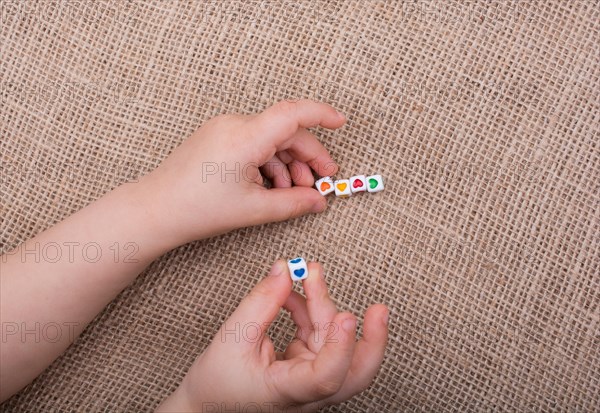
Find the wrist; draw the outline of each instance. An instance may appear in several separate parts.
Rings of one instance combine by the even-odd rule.
[[[167,212],[163,208],[163,203],[160,198],[160,190],[156,188],[152,180],[148,175],[140,178],[137,182],[127,183],[115,189],[111,195],[115,201],[115,205],[121,218],[121,224],[130,239],[140,245],[140,250],[151,261],[163,254],[185,243],[180,234],[173,226]]]
[[[173,176],[173,171],[161,170],[160,167],[151,173],[139,179],[139,198],[144,199],[143,203],[147,205],[147,213],[152,224],[150,230],[155,234],[163,239],[165,244],[171,249],[190,242],[211,237],[220,233],[225,232],[230,228],[221,228],[222,223],[219,217],[222,209],[219,194],[211,193],[206,183],[196,182],[192,184],[185,179],[178,180]]]

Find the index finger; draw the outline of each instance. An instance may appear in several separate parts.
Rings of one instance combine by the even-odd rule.
[[[235,346],[242,342],[249,347],[260,345],[270,325],[276,317],[292,291],[292,283],[285,261],[279,260],[274,263],[268,276],[260,281],[241,302],[237,308],[222,326],[219,332],[222,342],[226,342],[228,338]],[[244,340],[239,340],[235,333],[240,326],[244,329],[250,328],[250,334],[244,334]],[[256,336],[248,337],[256,332]]]
[[[287,149],[287,152],[292,159],[308,164],[319,176],[327,176],[334,175],[338,168],[327,150],[314,135],[304,128],[299,128],[288,142],[284,142],[282,146]],[[312,175],[310,175],[311,180],[312,182]]]
[[[307,100],[300,100],[296,101],[281,101],[270,107],[258,115],[251,121],[253,131],[256,135],[257,139],[261,139],[265,143],[273,145],[279,149],[287,149],[279,147],[287,140],[300,128],[309,128],[319,126],[331,129],[335,129],[340,127],[345,123],[345,119],[344,115],[338,112],[331,106],[324,103]]]

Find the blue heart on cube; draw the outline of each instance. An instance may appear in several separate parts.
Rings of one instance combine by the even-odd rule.
[[[287,261],[288,265],[289,273],[293,281],[298,281],[304,279],[308,276],[308,270],[307,265],[305,261],[302,257],[297,257]]]

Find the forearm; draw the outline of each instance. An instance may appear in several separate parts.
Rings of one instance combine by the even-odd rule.
[[[325,210],[327,202],[312,186],[314,182],[311,168],[321,176],[335,174],[337,168],[326,149],[307,128],[318,126],[333,129],[343,126],[345,118],[329,105],[304,100],[296,102],[280,102],[256,116],[219,116],[207,122],[171,153],[156,170],[136,184],[126,184],[13,251],[0,258],[0,320],[2,324],[2,345],[0,349],[0,400],[4,399],[28,383],[62,352],[107,303],[135,278],[151,261],[173,247],[195,239],[207,238],[237,228],[284,220]],[[48,325],[63,327],[59,338],[39,340],[27,332],[31,328],[41,328],[41,336]],[[275,188],[265,189],[260,171],[262,167]],[[293,175],[288,168],[288,163],[301,167]],[[265,168],[270,163],[284,168]],[[284,163],[277,154],[284,156]]]
[[[143,178],[139,182],[125,184],[0,258],[0,314],[2,325],[0,388],[0,401],[5,399],[31,381],[70,345],[73,340],[97,314],[153,260],[178,244],[178,240],[163,227],[151,198],[151,187],[147,179]]]

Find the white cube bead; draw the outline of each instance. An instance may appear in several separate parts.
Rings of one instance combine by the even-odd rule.
[[[340,180],[336,180],[335,183],[335,192],[336,196],[343,198],[349,197],[352,193],[350,187],[350,181],[347,179],[342,179]]]
[[[324,177],[316,181],[315,185],[317,189],[321,195],[325,196],[335,191],[334,186],[333,180],[329,177]]]
[[[383,191],[384,189],[383,179],[381,175],[373,175],[367,177],[367,191],[373,193]]]
[[[350,188],[352,193],[363,192],[367,191],[367,183],[365,175],[358,175],[350,178]]]
[[[308,273],[307,264],[305,260],[301,257],[297,257],[288,261],[288,266],[291,278],[293,281],[297,281],[302,280],[308,277]]]

